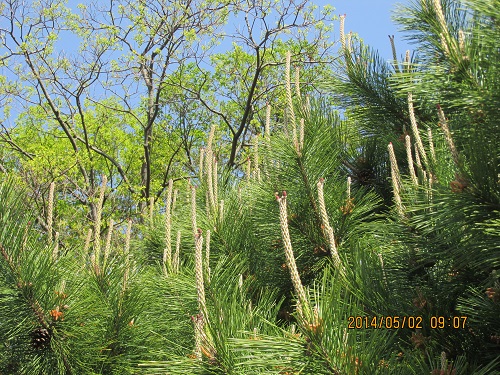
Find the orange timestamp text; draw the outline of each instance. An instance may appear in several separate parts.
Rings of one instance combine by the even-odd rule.
[[[444,316],[432,316],[428,319],[421,316],[395,316],[348,316],[348,329],[402,329],[406,328],[413,329],[421,329],[425,327],[429,327],[432,329],[443,329],[447,328],[464,329],[467,321],[467,316],[452,316],[448,317]]]

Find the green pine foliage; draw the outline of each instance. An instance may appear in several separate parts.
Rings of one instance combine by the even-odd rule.
[[[249,160],[236,171],[223,170],[207,158],[188,180],[174,181],[175,196],[156,200],[149,214],[139,214],[131,220],[132,240],[126,223],[118,223],[106,246],[109,224],[86,245],[78,239],[66,241],[50,235],[31,215],[34,197],[27,197],[11,178],[1,177],[0,186],[0,374],[30,375],[49,374],[398,374],[500,374],[500,322],[500,176],[498,108],[498,8],[493,1],[442,1],[420,0],[399,11],[397,18],[419,47],[411,59],[387,63],[360,41],[354,40],[341,51],[342,61],[335,69],[342,72],[323,84],[329,98],[287,97],[286,111],[278,110],[276,123],[261,124],[246,152]],[[205,144],[206,155],[224,148],[213,144],[213,133]],[[386,151],[391,143],[399,173]]]

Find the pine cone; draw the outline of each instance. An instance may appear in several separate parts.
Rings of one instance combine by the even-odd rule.
[[[39,350],[43,349],[49,346],[51,338],[51,333],[46,329],[42,327],[40,327],[36,329],[31,333],[32,340],[31,344],[34,349]]]

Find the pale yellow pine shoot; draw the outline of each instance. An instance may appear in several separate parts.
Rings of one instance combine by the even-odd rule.
[[[414,168],[413,164],[412,151],[410,136],[406,134],[405,139],[405,145],[407,156],[409,170],[412,181],[416,187],[418,185],[418,181]]]
[[[296,264],[295,258],[293,252],[289,231],[288,226],[288,219],[286,197],[286,192],[284,192],[281,198],[276,192],[276,198],[279,204],[280,214],[280,224],[283,242],[285,249],[286,264],[289,270],[294,288],[298,301],[297,305],[301,307],[304,318],[309,318],[311,314],[310,313],[309,304],[306,293],[300,278]]]
[[[391,167],[391,178],[393,189],[394,196],[394,200],[396,205],[396,209],[398,213],[401,217],[404,217],[404,210],[400,194],[401,184],[401,180],[398,166],[392,143],[389,143],[388,147],[390,163]]]

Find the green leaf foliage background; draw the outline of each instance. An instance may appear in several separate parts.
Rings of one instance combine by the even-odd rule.
[[[361,40],[344,38],[338,57],[327,67],[307,68],[300,64],[300,41],[275,40],[255,93],[252,112],[241,139],[235,136],[236,125],[245,115],[248,75],[254,65],[253,54],[235,45],[229,53],[213,55],[214,70],[202,70],[194,63],[182,65],[168,77],[172,90],[159,91],[162,106],[151,140],[151,194],[143,184],[145,138],[140,125],[148,115],[147,96],[138,108],[130,111],[113,98],[87,105],[85,113],[73,120],[74,132],[92,138],[75,151],[65,133],[64,122],[46,118],[48,102],[32,106],[18,117],[15,129],[2,133],[0,203],[0,374],[473,374],[500,374],[500,168],[498,19],[500,11],[495,1],[418,0],[398,9],[396,19],[417,47],[414,53],[387,62]],[[299,68],[299,86],[286,63],[290,49]],[[228,162],[234,140],[242,141],[234,165]],[[187,31],[189,44],[197,38]],[[223,75],[228,66],[235,75]]]

